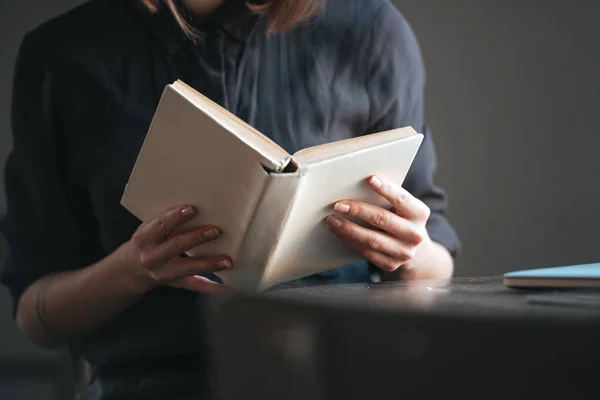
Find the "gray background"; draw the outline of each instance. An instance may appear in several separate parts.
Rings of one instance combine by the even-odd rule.
[[[600,199],[600,186],[596,174],[600,144],[600,87],[597,74],[600,69],[600,54],[597,50],[600,36],[600,2],[587,1],[511,0],[401,0],[396,2],[413,26],[421,43],[428,72],[427,112],[439,153],[438,182],[447,189],[451,202],[449,215],[464,242],[464,251],[458,262],[456,272],[460,276],[499,274],[512,269],[590,262],[600,259],[597,241],[600,236],[600,215],[595,207]],[[0,164],[3,164],[10,147],[9,107],[13,63],[22,35],[42,21],[78,3],[73,0],[20,1],[0,0]],[[52,355],[35,349],[19,338],[10,316],[9,299],[4,289],[0,289],[0,360]],[[0,192],[0,210],[4,209],[4,194]]]

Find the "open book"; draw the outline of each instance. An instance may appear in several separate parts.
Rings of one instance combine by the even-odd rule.
[[[407,127],[304,149],[291,156],[271,140],[223,108],[180,81],[166,87],[122,198],[121,204],[144,223],[176,205],[191,204],[198,206],[199,215],[183,227],[187,229],[206,224],[215,224],[224,234],[218,239],[190,251],[190,255],[213,254],[229,255],[234,261],[233,269],[217,273],[225,283],[239,289],[264,290],[276,284],[328,270],[361,259],[330,230],[324,218],[333,213],[332,204],[339,200],[356,199],[387,207],[391,206],[368,186],[367,179],[375,173],[401,185],[423,139],[422,135]]]

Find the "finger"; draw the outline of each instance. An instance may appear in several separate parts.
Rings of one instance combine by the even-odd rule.
[[[184,289],[197,292],[213,294],[228,294],[234,292],[234,289],[230,287],[213,281],[207,278],[200,276],[195,275],[179,279],[171,283],[169,286],[177,288]]]
[[[195,207],[188,205],[174,208],[155,218],[146,224],[142,225],[136,234],[143,243],[160,243],[166,240],[175,228],[191,220],[197,215],[197,211]]]
[[[215,226],[204,226],[187,232],[181,233],[154,247],[147,250],[143,253],[144,264],[149,265],[160,265],[165,261],[182,254],[197,246],[216,239],[222,234]]]
[[[374,190],[383,197],[390,202],[399,214],[412,221],[425,221],[429,218],[430,210],[423,202],[416,198],[401,186],[376,176],[374,176],[369,179],[369,183]]]
[[[198,275],[225,270],[232,268],[232,262],[228,257],[222,256],[216,256],[212,257],[190,257],[177,259],[166,265],[150,272],[150,276],[156,281],[161,282],[172,282],[178,279]]]
[[[387,232],[407,244],[416,245],[420,244],[425,238],[423,233],[417,229],[416,225],[410,221],[386,209],[370,204],[358,201],[342,201],[334,204],[333,209],[339,213],[359,218],[366,222]]]
[[[365,259],[369,261],[375,265],[379,268],[384,271],[391,272],[395,271],[402,266],[402,262],[380,252],[371,249],[359,243],[349,239],[344,239],[347,244],[358,254]]]
[[[403,243],[399,240],[390,236],[385,233],[362,227],[339,216],[328,216],[327,221],[332,231],[343,237],[358,243],[363,246],[377,252],[383,253],[402,262],[410,260],[414,255],[414,250],[417,246],[408,245]]]

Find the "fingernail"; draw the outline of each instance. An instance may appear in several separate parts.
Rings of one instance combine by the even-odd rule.
[[[328,224],[335,227],[339,227],[342,225],[342,221],[338,218],[334,216],[329,216],[327,219]]]
[[[350,207],[348,204],[341,202],[337,202],[339,203],[335,203],[334,207],[333,207],[335,211],[342,213],[346,213],[350,211]]]
[[[191,207],[185,207],[181,212],[182,215],[186,217],[194,214],[194,209]]]
[[[376,188],[380,188],[383,184],[383,182],[380,178],[376,177],[372,177],[370,180],[371,185]]]
[[[212,228],[205,232],[205,236],[208,238],[216,238],[220,236],[220,231],[216,228]]]
[[[232,265],[230,261],[228,260],[222,260],[218,262],[217,265],[220,268],[227,268],[227,269],[232,267]]]

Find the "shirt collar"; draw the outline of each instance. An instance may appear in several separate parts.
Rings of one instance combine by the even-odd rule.
[[[221,30],[234,39],[244,43],[248,42],[257,24],[259,17],[251,12],[246,5],[246,0],[226,0],[213,14],[206,18],[194,18],[189,21],[200,33],[208,31],[212,27],[216,27]],[[173,17],[171,13],[166,7],[161,7],[157,12],[152,13],[142,6],[138,0],[130,0],[138,13],[156,36],[166,46],[168,53],[173,54],[188,39]]]
[[[234,38],[245,43],[249,40],[254,30],[259,17],[250,11],[247,6],[247,0],[225,0],[222,6],[217,9],[214,14],[209,17],[214,21],[221,29]],[[255,1],[252,2],[257,5],[260,1]]]

